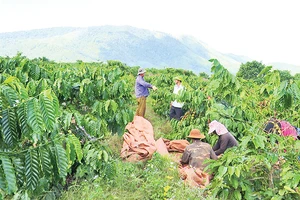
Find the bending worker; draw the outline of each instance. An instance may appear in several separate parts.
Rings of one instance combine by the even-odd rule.
[[[214,133],[218,135],[219,137],[219,138],[217,142],[213,147],[213,149],[218,157],[220,155],[227,151],[225,150],[234,146],[238,146],[238,142],[237,141],[234,137],[227,129],[224,125],[219,122],[215,120],[213,120],[209,125],[209,130],[208,134]]]

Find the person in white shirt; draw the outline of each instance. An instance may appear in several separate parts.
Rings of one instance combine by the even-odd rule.
[[[171,102],[170,107],[170,119],[175,119],[180,120],[183,115],[183,111],[182,108],[184,104],[183,102],[179,102],[176,100],[175,100]],[[175,80],[175,84],[173,92],[176,96],[177,95],[184,90],[184,88],[182,84],[182,78],[180,77],[175,77],[174,80]]]

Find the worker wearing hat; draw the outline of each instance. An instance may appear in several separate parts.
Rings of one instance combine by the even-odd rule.
[[[138,71],[138,72],[135,85],[135,94],[137,99],[138,105],[136,112],[136,115],[144,117],[146,109],[146,99],[149,95],[149,91],[148,89],[150,88],[154,90],[155,90],[158,88],[156,87],[145,81],[144,82],[144,77],[146,70],[142,68],[141,67]]]
[[[201,170],[205,170],[203,169],[208,165],[203,163],[205,159],[212,159],[216,160],[218,158],[217,157],[210,144],[200,141],[205,138],[205,135],[200,132],[200,130],[196,129],[192,129],[187,137],[192,139],[192,144],[188,145],[185,149],[181,159],[181,163],[184,164],[188,164],[192,167],[197,168]]]
[[[185,103],[179,102],[176,100],[175,100],[171,102],[170,107],[170,115],[169,113],[170,119],[175,119],[180,120],[183,115],[183,111],[182,108],[184,104]],[[173,91],[173,94],[175,94],[175,97],[179,95],[178,94],[184,90],[184,88],[182,84],[182,78],[179,76],[178,76],[174,78],[175,84]]]

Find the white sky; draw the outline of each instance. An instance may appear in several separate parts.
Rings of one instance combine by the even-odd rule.
[[[264,63],[271,62],[282,62],[300,65],[300,57],[299,53],[300,43],[300,16],[299,5],[300,1],[296,0],[0,0],[0,32],[7,32],[64,26],[81,27],[107,25],[128,25],[141,28],[168,33],[176,36],[184,34],[193,36],[206,43],[211,47],[223,53],[232,53],[240,55],[244,55]]]

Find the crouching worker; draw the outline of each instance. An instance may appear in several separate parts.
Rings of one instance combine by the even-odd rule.
[[[299,136],[298,133],[298,128],[293,126],[288,122],[284,120],[279,120],[273,117],[265,124],[264,132],[269,133],[275,133],[284,137],[285,137],[289,136],[295,138],[293,139],[297,140]]]
[[[263,130],[265,133],[270,134],[270,133],[277,134],[283,137],[291,137],[295,140],[300,139],[300,129],[297,127],[293,126],[288,122],[284,120],[280,120],[275,118],[276,117],[272,117],[264,124],[265,126]],[[300,161],[300,156],[298,156],[298,160]],[[278,143],[278,141],[275,142]]]
[[[219,138],[216,144],[213,146],[213,150],[214,150],[216,155],[218,156],[222,154],[226,151],[226,149],[230,148],[234,146],[238,146],[238,142],[237,141],[234,137],[227,129],[224,125],[219,122],[215,120],[213,120],[209,125],[209,130],[208,134],[215,133],[219,136]]]
[[[180,171],[182,179],[184,179],[189,185],[194,186],[205,187],[209,182],[211,178],[211,177],[208,173],[204,172],[204,168],[208,165],[204,164],[204,160],[208,159],[212,159],[216,160],[218,158],[210,145],[210,144],[201,141],[201,139],[203,139],[206,137],[197,129],[192,129],[188,138],[192,138],[192,144],[188,145],[185,149],[181,159],[181,163],[184,165]]]

